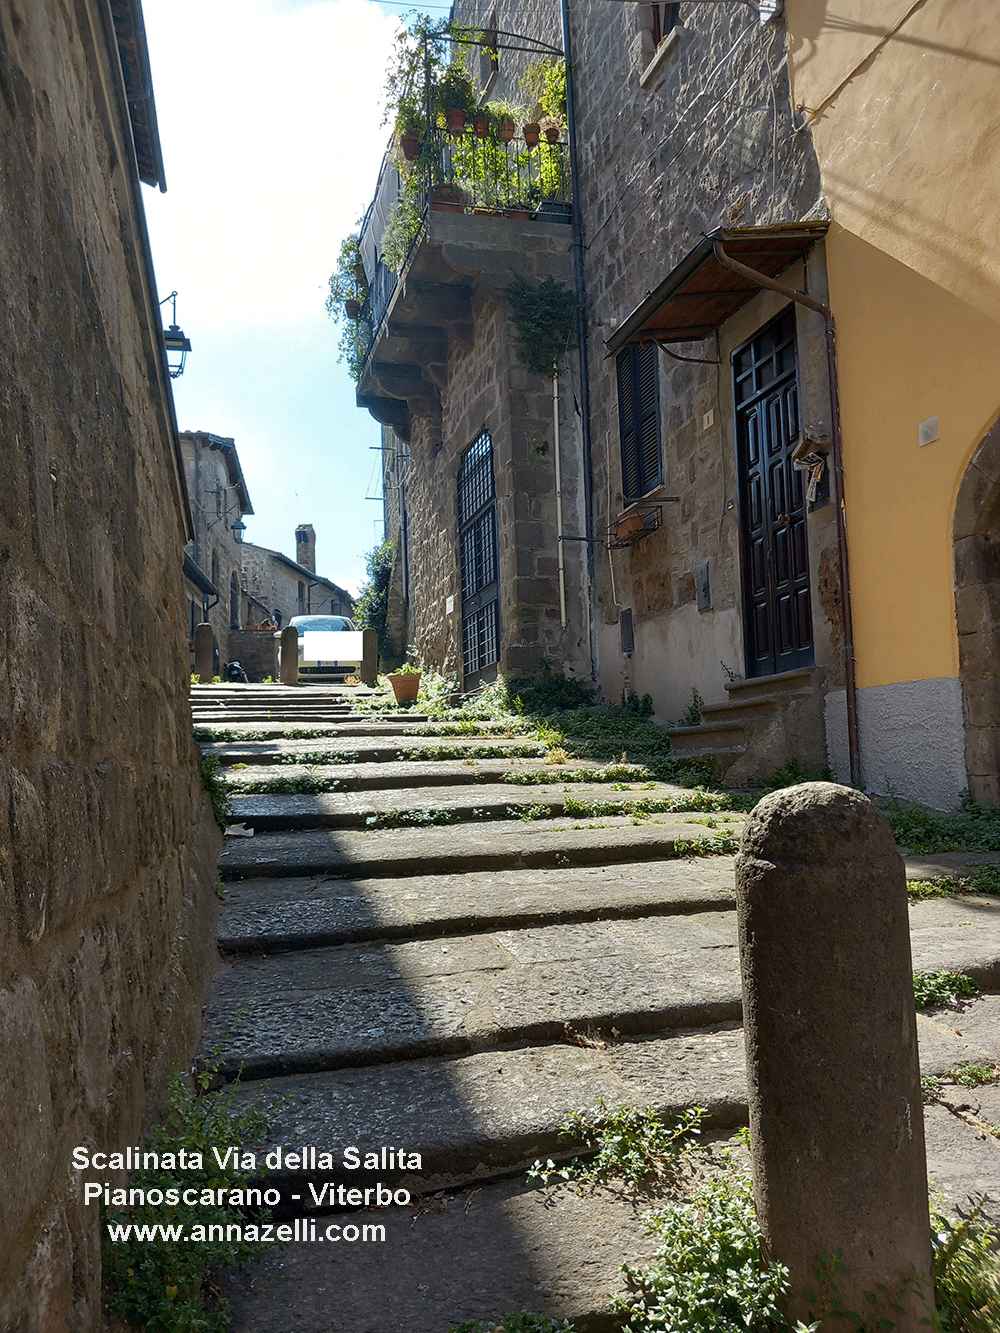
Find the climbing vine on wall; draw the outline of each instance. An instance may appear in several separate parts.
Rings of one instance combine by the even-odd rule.
[[[511,306],[518,335],[517,346],[521,358],[529,368],[550,377],[556,373],[567,350],[574,345],[578,306],[575,294],[561,282],[549,276],[536,286],[518,274],[504,290],[504,295]]]

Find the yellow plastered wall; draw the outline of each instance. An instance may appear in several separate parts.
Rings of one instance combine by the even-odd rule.
[[[960,478],[975,446],[1000,412],[1000,326],[853,234],[834,226],[826,239],[831,303],[835,313],[844,451],[845,491],[859,687],[958,675],[953,582],[951,519]],[[918,424],[937,416],[940,438],[920,447]]]
[[[968,458],[1000,411],[1000,42],[994,7],[975,0],[890,0],[878,7],[860,0],[841,0],[834,13],[822,0],[786,0],[793,103],[811,132],[833,225],[826,241],[830,296],[837,328],[848,528],[859,686],[865,687],[958,674],[950,526],[955,498]],[[939,440],[920,448],[918,423],[937,416]]]

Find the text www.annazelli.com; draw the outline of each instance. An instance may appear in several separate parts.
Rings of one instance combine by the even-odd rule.
[[[298,1218],[291,1224],[228,1223],[224,1224],[195,1224],[186,1228],[180,1224],[107,1223],[107,1231],[111,1243],[125,1243],[129,1241],[178,1243],[185,1242],[226,1242],[269,1244],[295,1242],[329,1243],[345,1242],[379,1243],[385,1241],[385,1226],[380,1224],[330,1224],[324,1227],[311,1219]]]

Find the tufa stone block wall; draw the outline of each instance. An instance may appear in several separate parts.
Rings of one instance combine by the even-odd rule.
[[[183,589],[184,493],[117,52],[109,11],[95,1],[13,0],[0,11],[0,163],[5,218],[0,235],[0,432],[5,443],[5,484],[0,493],[0,732],[5,760],[0,770],[0,960],[0,1159],[5,1163],[4,1206],[0,1213],[0,1327],[10,1333],[81,1333],[100,1326],[100,1216],[87,1207],[69,1161],[77,1144],[107,1150],[137,1142],[174,1064],[186,1064],[197,1042],[201,998],[214,962],[214,885],[218,835],[201,785],[187,699],[188,669]]]

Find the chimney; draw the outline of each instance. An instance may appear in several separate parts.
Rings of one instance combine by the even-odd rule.
[[[312,524],[301,524],[295,529],[296,549],[296,562],[315,574],[315,532]]]

